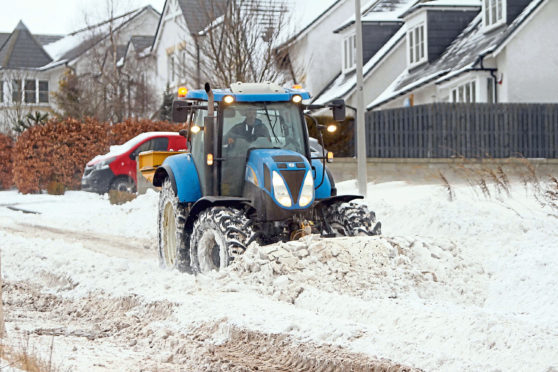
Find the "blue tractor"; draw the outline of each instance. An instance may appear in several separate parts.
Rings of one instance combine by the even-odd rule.
[[[309,136],[304,111],[315,107],[302,104],[311,94],[301,89],[286,89],[272,83],[251,84],[237,83],[229,89],[213,89],[206,83],[205,90],[191,91],[181,88],[173,106],[173,121],[188,124],[188,130],[180,133],[187,137],[189,152],[170,156],[157,168],[153,177],[153,184],[161,188],[158,219],[159,256],[162,267],[196,273],[222,269],[243,253],[252,242],[263,244],[292,240],[313,233],[329,236],[380,235],[381,224],[375,222],[375,215],[365,206],[352,202],[363,197],[351,195],[338,196],[333,177],[325,166],[330,154],[312,152],[309,145]],[[337,122],[345,120],[345,104],[341,99],[329,105]]]

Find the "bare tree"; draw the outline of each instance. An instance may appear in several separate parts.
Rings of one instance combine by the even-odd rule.
[[[203,81],[208,81],[217,86],[229,86],[233,83],[241,81],[246,82],[276,81],[281,74],[278,68],[276,55],[274,51],[275,41],[279,39],[287,24],[287,6],[285,0],[230,0],[217,2],[213,0],[200,0],[202,9],[206,12],[207,19],[214,19],[204,30],[193,36],[195,43],[186,43],[186,49],[189,60],[194,63],[181,63],[183,70],[182,74],[189,81],[195,81],[199,87]],[[215,14],[222,14],[218,18]]]

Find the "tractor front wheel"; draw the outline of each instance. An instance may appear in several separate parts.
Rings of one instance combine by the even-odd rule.
[[[337,202],[330,206],[325,212],[324,217],[332,232],[337,236],[369,236],[381,234],[381,223],[376,221],[375,213],[369,211],[367,206],[354,203],[349,203]],[[327,228],[323,231],[327,233]]]
[[[179,202],[178,198],[173,189],[170,179],[168,177],[163,183],[159,199],[158,224],[158,247],[159,259],[161,267],[168,269],[177,269],[183,272],[189,272],[190,268],[189,245],[189,237],[185,230],[186,210]]]
[[[237,209],[225,207],[214,207],[201,212],[194,223],[192,234],[190,240],[190,259],[193,273],[204,273],[212,271],[218,271],[228,266],[234,259],[243,253],[254,238],[254,234],[251,221],[247,219],[243,212]]]

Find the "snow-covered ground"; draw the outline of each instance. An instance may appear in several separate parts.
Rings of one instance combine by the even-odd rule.
[[[0,236],[8,339],[19,340],[26,338],[48,357],[52,343],[54,364],[76,370],[169,370],[252,369],[256,367],[295,370],[324,369],[329,365],[360,370],[383,363],[388,366],[394,363],[430,371],[557,371],[558,365],[558,223],[556,212],[541,206],[531,191],[519,183],[512,184],[511,197],[504,194],[488,198],[467,185],[454,188],[455,199],[451,201],[442,185],[418,186],[395,182],[370,185],[367,203],[383,223],[383,236],[327,239],[311,236],[298,241],[264,247],[254,245],[226,271],[198,277],[159,269],[155,248],[157,194],[151,191],[122,206],[112,206],[105,196],[72,191],[63,196],[20,195],[13,191],[0,192]],[[340,193],[355,193],[354,181],[339,184]],[[14,207],[40,213],[31,214],[6,208]]]

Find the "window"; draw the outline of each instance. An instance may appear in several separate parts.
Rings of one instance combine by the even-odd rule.
[[[484,26],[491,29],[505,22],[506,14],[506,10],[504,0],[483,0],[483,7],[484,9],[483,14]]]
[[[39,103],[49,103],[49,82],[47,81],[39,81]]]
[[[477,103],[476,81],[470,81],[453,89],[451,93],[451,101],[455,103]]]
[[[22,100],[22,81],[20,80],[13,80],[12,83],[12,102],[15,103],[20,103]]]
[[[3,103],[4,101],[4,83],[1,79],[0,81],[0,103]]]
[[[356,35],[352,35],[344,39],[344,61],[343,68],[344,72],[348,72],[353,70],[356,66]]]
[[[24,93],[25,103],[36,103],[36,80],[25,80],[25,91]]]
[[[408,42],[408,57],[410,66],[416,65],[423,62],[427,60],[426,56],[425,35],[425,27],[423,23],[417,26],[410,29],[407,34]]]
[[[158,138],[154,138],[151,142],[151,150],[156,151],[167,151],[169,142],[169,138],[165,137],[160,137]]]

